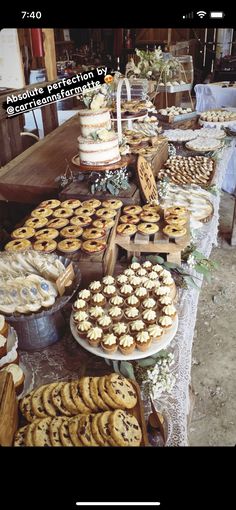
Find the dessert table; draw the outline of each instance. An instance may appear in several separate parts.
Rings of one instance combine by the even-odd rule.
[[[194,89],[196,94],[196,111],[201,112],[208,110],[215,109],[223,107],[236,107],[236,85],[224,87],[221,86],[224,84],[229,84],[229,82],[216,82],[218,83],[203,84],[199,84],[195,85]]]

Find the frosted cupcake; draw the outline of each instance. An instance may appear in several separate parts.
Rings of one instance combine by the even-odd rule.
[[[114,306],[110,308],[108,312],[110,317],[111,317],[114,322],[117,322],[121,320],[123,316],[123,313],[121,308],[117,306]]]
[[[82,299],[87,302],[89,301],[91,294],[90,290],[86,289],[84,289],[79,292],[78,297],[80,299]]]
[[[104,294],[107,298],[111,298],[112,297],[116,294],[116,287],[112,284],[108,284],[110,285],[106,285],[103,290]]]
[[[104,306],[106,304],[106,300],[103,294],[101,293],[94,293],[92,296],[91,303],[92,305],[97,306]]]
[[[173,323],[173,319],[169,316],[166,315],[159,317],[159,321],[158,319],[159,324],[164,328],[162,329],[167,329],[171,327]]]
[[[151,271],[148,276],[150,278],[148,279],[154,280],[158,279],[158,275],[157,272],[153,271]]]
[[[152,310],[147,309],[149,310],[145,310],[142,314],[142,318],[145,323],[149,325],[152,324],[154,324],[156,322],[157,316],[155,311],[151,309]]]
[[[173,304],[173,302],[172,298],[168,295],[165,295],[159,298],[159,303],[161,306],[161,307]]]
[[[175,316],[176,318],[176,312],[177,314],[175,306],[171,304],[164,306],[162,310],[163,314],[169,316],[170,316],[173,320]]]
[[[78,323],[88,319],[88,313],[84,311],[77,311],[79,312],[74,312],[73,315],[73,321],[76,323]]]
[[[141,267],[137,272],[137,275],[140,277],[142,277],[147,275],[147,273],[146,269]]]
[[[157,324],[152,324],[154,325],[150,325],[147,330],[153,342],[159,341],[162,338],[163,334],[163,328],[161,326]]]
[[[102,283],[105,285],[114,285],[115,283],[115,278],[110,275],[107,275],[109,276],[105,276],[102,280]]]
[[[98,327],[100,327],[102,328],[104,333],[107,333],[112,324],[112,320],[109,316],[104,314],[104,315],[98,318],[97,323]]]
[[[147,298],[148,294],[148,290],[144,287],[139,287],[139,288],[135,290],[135,296],[141,301],[142,301]]]
[[[128,277],[126,275],[122,274],[118,276],[117,279],[117,283],[120,287],[125,284],[128,283]]]
[[[127,334],[129,330],[129,325],[123,322],[118,322],[120,323],[115,324],[112,329],[114,333],[118,338],[125,334]]]
[[[135,272],[130,268],[129,268],[124,271],[124,275],[126,275],[129,279],[130,277],[135,275]]]
[[[139,306],[139,299],[134,295],[132,295],[128,297],[125,301],[126,305],[129,306],[137,306],[135,307]]]
[[[104,310],[103,308],[99,306],[94,306],[96,307],[91,307],[89,311],[89,314],[93,321],[95,321],[100,317],[103,315],[104,315]]]
[[[163,267],[161,265],[157,264],[155,265],[153,265],[152,270],[158,273],[158,274],[162,272],[163,271]]]
[[[80,298],[76,300],[73,305],[73,310],[76,311],[80,311],[84,310],[84,312],[87,308],[87,304],[85,300]]]
[[[95,347],[99,345],[101,341],[103,336],[103,332],[101,328],[97,327],[94,327],[90,328],[87,334],[87,337],[86,337],[88,341],[91,346]]]
[[[142,267],[148,271],[148,272],[152,270],[152,263],[149,261],[145,261],[142,265]]]
[[[137,333],[143,331],[145,328],[145,324],[142,319],[141,321],[140,319],[138,320],[133,321],[130,325],[130,331],[133,333]]]
[[[133,262],[130,267],[134,272],[135,270],[135,272],[141,268],[141,264],[137,262]]]
[[[162,268],[162,272],[161,270],[160,275],[162,278],[171,276],[170,272],[167,270]]]
[[[96,293],[101,291],[102,289],[102,285],[100,281],[94,281],[90,283],[89,288],[92,293]]]
[[[175,283],[173,278],[172,278],[170,274],[169,274],[166,276],[162,277],[162,283],[167,286],[173,287]]]
[[[132,286],[128,284],[124,284],[120,289],[120,293],[124,298],[128,298],[133,292],[134,291]]]
[[[136,345],[139,350],[144,352],[145,351],[150,347],[152,340],[148,332],[149,331],[140,331],[136,336]]]
[[[119,340],[119,348],[120,350],[124,355],[131,354],[134,350],[136,346],[136,344],[133,337],[131,335],[125,334],[126,335],[122,335]]]
[[[86,320],[85,320],[81,322],[77,325],[77,330],[80,336],[83,337],[87,337],[88,330],[89,331],[92,327],[92,323],[90,321]]]
[[[154,281],[150,280],[146,281],[144,284],[143,282],[143,286],[149,291],[151,291],[155,288],[155,284]]]
[[[167,286],[165,286],[161,285],[161,286],[155,289],[155,295],[158,297],[165,296],[163,295],[168,295],[170,292],[170,288]]]
[[[113,306],[117,306],[122,307],[124,303],[124,299],[120,296],[118,295],[113,296],[110,300],[110,304]]]
[[[141,278],[137,276],[134,276],[129,279],[129,283],[135,288],[139,287],[141,284]]]
[[[156,309],[157,305],[156,300],[155,300],[152,298],[148,298],[144,300],[142,304],[142,308],[145,310],[146,309]]]
[[[129,307],[124,310],[124,315],[127,320],[133,320],[138,318],[140,314],[139,309],[135,307]]]
[[[118,340],[116,336],[112,333],[107,333],[103,338],[102,343],[101,341],[101,346],[105,352],[110,353],[116,352],[116,351],[118,347]]]

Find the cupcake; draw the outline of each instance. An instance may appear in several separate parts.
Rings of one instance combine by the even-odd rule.
[[[130,330],[132,333],[136,333],[144,330],[145,328],[145,323],[141,320],[140,319],[138,320],[133,321],[130,325]]]
[[[159,317],[159,321],[158,319],[159,324],[164,328],[162,329],[166,329],[171,327],[173,323],[173,321],[171,317],[167,315],[166,315]]]
[[[142,331],[138,333],[136,337],[136,345],[139,350],[144,352],[145,351],[149,348],[152,342],[152,340],[148,332],[146,331]]]
[[[162,270],[159,274],[162,278],[171,276],[170,272],[167,270],[162,268]]]
[[[152,270],[152,263],[149,261],[145,261],[142,265],[142,267],[148,271],[148,272]]]
[[[1,313],[0,316],[0,335],[2,335],[6,337],[7,339],[9,327],[7,322],[6,322],[5,318]]]
[[[76,323],[78,323],[88,319],[88,313],[85,311],[77,311],[79,312],[74,312],[73,315],[73,321]]]
[[[162,337],[163,333],[163,328],[157,324],[153,324],[149,326],[147,330],[153,342],[159,341]]]
[[[162,277],[162,283],[165,285],[172,287],[174,286],[174,281],[170,274],[167,276]]]
[[[101,328],[97,327],[94,327],[90,328],[87,334],[87,337],[86,337],[88,341],[91,346],[95,347],[99,345],[101,341],[103,336],[103,332]]]
[[[126,298],[130,296],[133,292],[133,288],[132,286],[128,284],[124,284],[120,289],[120,294]]]
[[[90,317],[91,317],[93,321],[95,321],[104,314],[104,309],[102,307],[98,306],[93,306],[95,307],[91,307],[89,311]]]
[[[145,283],[150,280],[149,279],[147,276],[142,276],[141,279],[141,284],[143,287],[144,283]]]
[[[155,287],[155,283],[151,280],[148,279],[144,284],[143,282],[143,286],[149,291],[152,291]]]
[[[139,287],[141,284],[141,278],[137,276],[134,276],[129,279],[129,283],[135,288]]]
[[[158,274],[162,272],[163,271],[163,267],[161,265],[157,264],[155,265],[153,265],[152,270],[158,273]]]
[[[118,337],[122,337],[121,336],[128,333],[129,328],[128,324],[127,324],[123,322],[119,322],[113,326],[113,330],[114,334]]]
[[[170,293],[170,288],[167,286],[165,286],[161,285],[161,286],[155,289],[155,294],[158,298],[159,297],[166,295]]]
[[[110,353],[116,352],[117,348],[118,348],[117,337],[112,333],[107,333],[103,338],[102,343],[101,341],[101,346],[105,352]]]
[[[147,273],[146,269],[145,269],[141,267],[137,272],[137,275],[140,277],[146,276],[147,274]]]
[[[141,301],[147,298],[148,294],[148,290],[144,287],[139,287],[139,288],[135,290],[135,296]]]
[[[106,304],[106,300],[103,294],[98,292],[93,294],[91,300],[91,304],[95,306],[104,306]]]
[[[155,289],[161,286],[161,284],[159,280],[160,279],[155,279],[157,280],[153,280],[154,286],[153,292],[154,290],[155,292]]]
[[[135,274],[135,272],[130,268],[129,268],[124,271],[124,275],[126,275],[128,277],[134,276]]]
[[[135,272],[141,268],[141,264],[137,262],[133,262],[130,267],[134,272],[135,270]]]
[[[169,316],[173,319],[176,315],[176,309],[174,305],[170,304],[171,305],[167,305],[163,307],[162,311],[164,314],[165,315]]]
[[[86,337],[88,332],[92,327],[92,323],[90,321],[86,320],[83,321],[78,323],[80,324],[77,325],[77,330],[80,336],[82,337]]]
[[[122,274],[117,277],[117,282],[119,286],[121,286],[127,283],[128,283],[128,277],[126,275]]]
[[[123,313],[121,308],[117,306],[114,306],[110,308],[108,312],[113,321],[116,322],[120,321],[123,316]]]
[[[7,340],[5,336],[1,334],[0,335],[0,359],[5,356],[6,356],[7,352]]]
[[[102,289],[102,285],[100,281],[94,281],[90,283],[89,288],[90,289],[92,293],[96,293],[101,291]]]
[[[107,276],[106,276],[102,279],[102,283],[105,285],[114,285],[115,283],[115,278],[109,275]]]
[[[172,298],[168,295],[165,295],[161,297],[160,296],[159,303],[162,307],[167,305],[171,305],[173,302]]]
[[[18,395],[22,393],[24,385],[25,377],[23,370],[16,364],[10,363],[12,364],[8,364],[7,367],[4,368],[4,370],[12,374],[12,376],[15,388],[16,394]]]
[[[107,285],[106,285],[103,290],[104,294],[107,298],[110,298],[115,295],[117,291],[116,290],[116,289],[115,285],[111,284]]]
[[[133,320],[138,318],[140,314],[139,309],[135,307],[129,307],[124,310],[124,314],[127,320]]]
[[[149,325],[150,324],[154,324],[156,322],[157,316],[155,311],[151,309],[146,309],[142,314],[142,318],[145,323]]]
[[[142,304],[143,309],[155,309],[157,305],[156,301],[152,298],[148,298],[144,300]]]
[[[110,328],[112,324],[112,320],[109,316],[104,314],[103,316],[99,317],[97,321],[97,325],[102,328],[105,333],[109,331],[109,327]]]
[[[84,289],[80,291],[78,295],[79,298],[85,300],[87,302],[89,301],[91,294],[90,290],[86,289]]]
[[[128,297],[125,302],[127,306],[137,306],[135,307],[139,306],[139,299],[134,295],[132,295]]]
[[[83,311],[83,310],[85,311],[87,307],[87,304],[85,300],[83,299],[78,299],[74,302],[73,307],[74,311]]]
[[[113,296],[110,300],[110,304],[113,306],[119,306],[119,307],[123,306],[124,302],[124,300],[121,296],[117,295]]]
[[[119,348],[120,350],[124,355],[131,354],[134,350],[136,346],[134,339],[131,335],[127,334],[125,334],[121,336],[119,342]]]

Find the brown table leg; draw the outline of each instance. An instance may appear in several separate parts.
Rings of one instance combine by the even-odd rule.
[[[231,246],[236,246],[236,196],[235,199],[235,203],[234,207],[233,222],[232,226],[231,241]]]

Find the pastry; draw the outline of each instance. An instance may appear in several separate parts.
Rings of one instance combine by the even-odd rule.
[[[160,215],[154,212],[149,211],[145,211],[141,213],[140,216],[141,221],[145,223],[155,223],[159,221],[160,219]]]
[[[101,327],[103,331],[103,333],[107,333],[109,330],[112,324],[112,320],[109,316],[104,314],[104,315],[100,317],[97,319],[97,323],[98,327]]]
[[[53,228],[43,228],[45,229],[41,229],[36,232],[35,235],[36,240],[45,241],[49,241],[55,239],[59,236],[59,231]]]
[[[7,251],[23,251],[28,249],[31,248],[31,243],[30,241],[26,239],[22,239],[22,240],[17,239],[7,243],[4,248]]]
[[[61,229],[60,234],[63,238],[76,238],[80,237],[83,231],[82,227],[80,226],[67,226]]]
[[[155,281],[147,279],[144,283],[143,281],[143,285],[149,292],[151,291],[156,287],[155,282]]]
[[[145,299],[142,303],[143,310],[144,309],[155,309],[157,305],[155,300],[152,298],[149,298]]]
[[[139,350],[143,352],[145,352],[150,346],[152,342],[152,339],[149,334],[148,331],[140,331],[136,336],[136,345]]]
[[[138,224],[140,220],[139,216],[135,215],[128,214],[120,216],[120,221],[121,223],[130,224],[134,224],[132,225]]]
[[[166,315],[159,317],[159,321],[158,319],[159,324],[163,327],[163,329],[169,328],[171,327],[173,323],[173,319],[169,316]]]
[[[125,412],[121,410],[117,410],[112,413],[109,417],[109,428],[111,435],[116,443],[120,446],[140,446],[142,439],[142,433],[138,422],[136,418],[132,415]]]
[[[118,322],[118,323],[114,325],[112,329],[114,333],[117,337],[121,337],[123,335],[128,333],[128,324],[122,322]]]
[[[73,216],[70,220],[70,224],[76,226],[85,227],[91,224],[92,223],[92,219],[90,216],[86,215],[76,215],[78,216]]]
[[[99,200],[95,199],[90,199],[88,200],[87,200],[82,203],[82,207],[86,207],[94,209],[99,208],[101,206],[101,202]]]
[[[130,236],[134,235],[137,231],[137,227],[133,224],[127,223],[122,223],[117,226],[117,234],[121,235],[122,236]]]
[[[61,202],[59,200],[55,199],[49,199],[44,201],[39,204],[39,208],[48,208],[53,209],[57,208],[61,206]]]
[[[116,289],[115,285],[106,285],[103,290],[104,294],[107,298],[110,298],[116,294]]]
[[[117,199],[110,199],[102,202],[102,207],[109,208],[109,209],[113,209],[117,210],[121,208],[123,204],[121,200]]]
[[[106,241],[100,240],[87,240],[82,243],[82,248],[84,252],[89,253],[99,253],[105,250],[106,248]]]
[[[94,220],[92,224],[95,228],[98,228],[104,230],[108,230],[114,226],[115,222],[113,219],[101,219],[97,220]]]
[[[132,286],[128,284],[125,284],[120,287],[120,293],[123,297],[127,298],[128,297],[132,294],[134,289],[133,288]]]
[[[96,210],[96,216],[100,219],[110,219],[115,217],[117,213],[117,211],[113,209],[103,208]]]
[[[133,271],[137,271],[141,268],[141,264],[137,262],[133,262],[130,267]]]
[[[149,279],[153,280],[157,280],[159,276],[158,275],[156,271],[151,271],[148,276],[149,278]]]
[[[53,210],[47,207],[41,207],[32,211],[31,214],[32,217],[44,217],[48,218],[49,217],[53,214]]]
[[[117,322],[121,320],[123,316],[123,313],[121,308],[117,306],[112,306],[108,311],[108,313],[114,322]]]
[[[142,265],[142,267],[148,271],[151,271],[152,269],[152,264],[151,262],[147,260],[148,261],[145,261]]]
[[[137,296],[137,298],[141,301],[145,299],[148,295],[148,290],[144,287],[140,287],[135,290],[135,296]]]
[[[171,224],[169,225],[174,225],[181,226],[185,225],[187,221],[187,218],[182,216],[182,217],[178,215],[168,215],[165,219],[166,223]]]
[[[139,316],[139,309],[133,306],[131,307],[129,307],[124,310],[124,314],[127,320],[133,320],[138,318]]]
[[[149,326],[147,330],[153,342],[159,341],[162,338],[163,334],[163,328],[157,324],[153,324]]]
[[[140,215],[138,214],[142,213],[142,207],[138,205],[128,205],[123,208],[123,212],[126,214],[135,215]]]
[[[115,278],[113,276],[109,275],[108,275],[104,277],[103,276],[102,283],[105,285],[114,285],[115,283]]]
[[[159,205],[151,204],[147,203],[149,204],[145,204],[142,208],[142,209],[145,213],[149,213],[151,212],[155,214],[155,215],[159,215],[158,212],[159,214],[160,207]]]
[[[25,222],[25,226],[30,227],[34,229],[40,229],[44,227],[48,224],[48,219],[43,217],[31,217]]]
[[[168,225],[163,228],[163,233],[167,235],[169,237],[177,238],[185,236],[187,232],[186,228],[180,226],[174,225]]]
[[[103,339],[101,343],[101,346],[105,352],[110,353],[116,352],[117,350],[118,345],[117,342],[117,337],[112,333],[108,333],[103,336]]]
[[[113,306],[118,306],[122,307],[124,303],[124,299],[120,296],[116,294],[116,295],[111,298],[110,300],[110,304]]]
[[[73,305],[73,309],[75,312],[78,311],[83,311],[87,310],[87,304],[85,300],[80,298],[76,300]]]
[[[165,305],[162,310],[162,313],[165,315],[169,316],[173,319],[176,315],[176,309],[174,305],[170,304],[169,305]]]
[[[126,283],[128,283],[128,277],[124,274],[122,274],[117,277],[117,282],[119,286],[121,286]]]
[[[81,201],[77,199],[70,199],[66,200],[61,203],[61,207],[64,208],[70,208],[75,209],[81,206]]]
[[[15,230],[11,233],[11,237],[14,239],[29,239],[35,236],[35,229],[31,227],[22,227]]]
[[[169,287],[165,285],[163,285],[159,286],[159,287],[155,289],[155,297],[156,295],[159,299],[160,296],[169,295],[170,291],[170,287]]]
[[[80,248],[82,243],[81,242],[80,240],[71,238],[67,238],[69,239],[65,239],[59,242],[57,246],[58,250],[62,252],[63,253],[73,253],[77,252]]]
[[[74,212],[72,208],[60,207],[53,212],[53,216],[56,218],[71,218],[73,216]]]
[[[84,338],[88,337],[87,336],[88,331],[92,328],[92,323],[89,321],[85,319],[84,321],[80,321],[77,326],[77,330],[80,337]]]
[[[83,311],[78,311],[74,313],[73,314],[73,320],[76,324],[80,322],[82,322],[88,320],[88,313],[86,311],[82,310]]]
[[[88,302],[91,296],[91,294],[90,290],[86,289],[84,289],[80,291],[78,295],[78,298],[83,299],[87,302]]]
[[[131,382],[121,375],[114,373],[107,377],[106,383],[107,391],[111,397],[121,409],[131,409],[135,407],[137,403],[137,397],[135,389]]]
[[[156,311],[155,311],[152,309],[146,309],[142,314],[142,319],[146,324],[151,325],[149,324],[154,324],[156,322],[157,316]]]
[[[159,230],[159,226],[153,223],[140,223],[137,228],[138,228],[138,232],[144,235],[151,235],[157,233]]]
[[[7,323],[5,318],[4,315],[0,314],[0,335],[1,335],[7,338],[8,337],[9,327],[8,323]]]
[[[104,307],[105,303],[106,305],[106,300],[103,294],[101,293],[94,293],[91,299],[91,304],[95,306],[100,306]]]
[[[95,307],[91,307],[89,311],[90,317],[94,320],[96,320],[104,314],[104,309],[102,307],[98,306],[93,306]]]
[[[82,235],[83,239],[88,240],[92,240],[103,239],[106,235],[106,231],[104,230],[93,227],[92,228],[88,228],[84,230]]]
[[[160,265],[158,264],[154,264],[156,265],[153,265],[152,270],[153,271],[157,272],[159,274],[163,269],[164,268]]]
[[[125,334],[121,336],[119,340],[119,348],[122,353],[122,354],[126,355],[131,354],[134,350],[136,346],[133,336],[132,336],[128,334]]]
[[[54,218],[54,219],[47,221],[47,227],[50,228],[60,229],[64,227],[69,224],[69,220],[68,219],[60,218]],[[44,226],[43,224],[42,226]]]
[[[46,253],[50,253],[56,250],[57,246],[57,242],[54,240],[37,240],[33,245],[33,249],[37,251]]]
[[[132,322],[131,321],[130,327],[130,331],[133,333],[143,331],[145,327],[145,323],[141,320],[139,319],[137,320],[136,320]]]
[[[173,302],[171,297],[167,295],[165,295],[159,298],[159,303],[162,307],[167,305],[171,305]]]
[[[139,304],[139,300],[136,296],[132,294],[132,295],[127,298],[125,302],[128,307],[131,306],[136,306],[136,308]]]
[[[94,215],[95,213],[95,208],[89,207],[84,207],[82,206],[76,209],[75,208],[74,214],[77,216],[90,216],[90,217]]]
[[[90,283],[89,288],[90,289],[92,293],[96,293],[102,290],[102,285],[100,281],[94,281]]]

